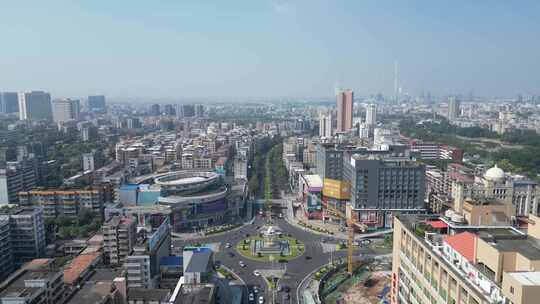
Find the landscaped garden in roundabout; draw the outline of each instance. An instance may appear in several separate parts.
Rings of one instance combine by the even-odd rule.
[[[277,227],[273,226],[264,226],[258,235],[250,235],[236,245],[236,250],[243,256],[247,258],[263,262],[285,262],[296,258],[302,255],[305,249],[304,244],[299,240],[289,235],[281,233]]]

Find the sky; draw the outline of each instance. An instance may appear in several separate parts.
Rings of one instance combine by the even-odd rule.
[[[89,94],[105,94],[110,97],[201,98],[225,97],[238,98],[324,97],[333,95],[334,87],[354,88],[356,95],[392,94],[394,85],[394,63],[398,62],[402,92],[416,95],[429,92],[434,95],[474,93],[479,96],[501,96],[512,97],[518,94],[540,94],[540,1],[470,0],[439,1],[377,0],[166,0],[142,1],[107,0],[26,1],[0,0],[0,91],[48,90],[58,97],[85,96]]]

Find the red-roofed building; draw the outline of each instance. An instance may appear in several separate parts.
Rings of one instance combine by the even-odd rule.
[[[439,229],[444,229],[448,228],[448,225],[444,222],[440,220],[436,220],[434,221],[429,221],[426,223],[432,227],[432,228]]]
[[[461,260],[461,257],[465,259],[470,263],[475,263],[476,257],[476,242],[477,236],[470,232],[465,232],[445,237],[444,242],[444,251],[453,259]]]

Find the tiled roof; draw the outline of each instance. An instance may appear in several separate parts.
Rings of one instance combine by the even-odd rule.
[[[477,236],[475,234],[468,232],[464,232],[454,235],[448,236],[445,238],[445,242],[470,262],[475,262],[476,240]]]
[[[98,252],[90,254],[82,254],[78,256],[73,259],[69,266],[64,269],[64,284],[74,284],[79,278],[83,273],[86,270],[101,256],[101,253]]]

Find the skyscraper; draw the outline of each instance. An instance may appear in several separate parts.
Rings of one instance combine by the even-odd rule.
[[[154,116],[158,116],[161,115],[161,111],[160,106],[159,104],[154,104],[150,106],[150,115]]]
[[[72,120],[76,120],[79,118],[80,108],[80,100],[64,99],[57,99],[52,102],[53,108],[53,118],[55,122],[64,122]]]
[[[339,90],[336,97],[337,109],[337,131],[342,132],[348,130],[352,128],[353,104],[353,91],[350,89],[346,89],[344,90]]]
[[[366,124],[370,126],[374,125],[376,122],[376,105],[374,104],[369,104],[366,108]]]
[[[459,117],[460,109],[460,104],[459,100],[455,97],[451,97],[449,98],[448,107],[448,119],[449,121],[453,121],[457,119]]]
[[[105,111],[106,109],[106,105],[105,96],[101,95],[96,95],[92,96],[88,96],[88,107],[90,111],[98,112]]]
[[[319,120],[319,136],[328,138],[332,137],[332,115],[329,113],[325,114],[320,115]]]
[[[19,114],[20,120],[52,120],[52,113],[51,98],[49,93],[42,91],[31,91],[33,92],[26,93],[22,92],[18,94]]]
[[[0,112],[3,113],[9,114],[10,113],[15,113],[19,111],[18,102],[18,94],[15,92],[1,92],[0,95]]]

